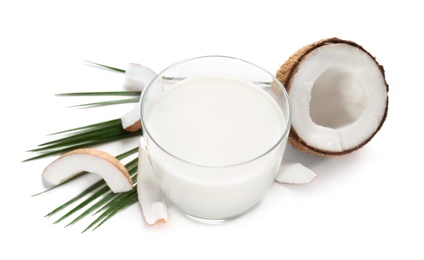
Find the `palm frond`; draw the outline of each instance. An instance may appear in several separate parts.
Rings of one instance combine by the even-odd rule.
[[[97,209],[102,208],[109,208],[112,204],[108,204],[112,201],[118,200],[129,205],[125,195],[122,195],[127,193],[114,194],[107,185],[104,180],[99,180],[75,196],[45,215],[46,217],[50,217],[77,202],[80,201],[77,205],[67,212],[54,222],[55,224],[67,219],[72,215],[81,210],[87,207],[89,207],[79,215],[68,224],[66,226],[74,224],[89,214]],[[130,174],[134,183],[136,179],[138,158],[135,158],[128,162],[125,166]],[[118,159],[123,159],[137,152],[139,148],[135,148],[115,157]],[[98,200],[97,202],[90,206],[88,205],[94,202]],[[133,203],[134,201],[130,198],[128,199]],[[82,199],[85,197],[84,201]]]
[[[131,98],[118,100],[105,101],[99,102],[86,103],[84,104],[74,105],[70,107],[81,108],[97,107],[104,106],[113,105],[129,103],[135,103],[139,101],[139,97],[135,98]]]
[[[58,133],[68,133],[66,136],[38,145],[38,147],[30,150],[27,152],[40,152],[41,154],[24,160],[24,162],[47,157],[54,155],[58,155],[75,149],[88,147],[106,143],[132,137],[139,136],[143,133],[141,130],[134,132],[128,132],[122,128],[122,124],[120,118],[108,121],[102,122],[86,126],[79,127],[72,130],[65,130]]]
[[[141,92],[139,91],[107,91],[103,92],[76,92],[60,93],[54,95],[58,96],[140,96]]]
[[[122,73],[125,73],[125,70],[122,69],[109,66],[97,63],[85,60],[84,61],[92,65],[97,66],[101,68],[110,70]]]
[[[58,223],[68,219],[72,216],[76,215],[66,226],[73,225],[91,213],[98,214],[97,218],[82,232],[92,229],[95,230],[120,211],[138,201],[136,185],[138,165],[138,158],[136,157],[125,165],[133,181],[134,185],[132,191],[116,194],[112,192],[104,180],[97,181],[81,192],[57,207],[44,216],[50,217],[76,204],[57,219],[54,223]],[[44,158],[48,156],[59,155],[78,148],[84,148],[121,140],[128,138],[142,135],[142,131],[132,132],[125,131],[122,127],[121,119],[119,118],[73,128],[53,133],[49,135],[55,139],[41,144],[27,152],[38,153],[38,155],[25,159],[23,162]],[[141,92],[135,91],[107,91],[103,92],[76,92],[60,93],[56,96],[114,96],[118,97],[127,96],[136,96],[133,98],[122,99],[107,101],[95,102],[77,105],[73,107],[87,108],[128,103],[133,102],[138,102]],[[33,195],[36,196],[61,186],[74,180],[88,173],[82,171],[81,173],[65,182]],[[123,73],[125,73],[125,70],[104,65],[88,61],[86,62],[101,68]],[[138,147],[116,156],[119,161],[138,152]]]

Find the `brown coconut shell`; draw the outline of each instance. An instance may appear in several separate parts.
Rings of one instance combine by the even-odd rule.
[[[305,46],[293,54],[280,68],[275,75],[284,86],[290,95],[291,84],[301,64],[306,57],[319,48],[325,46],[332,44],[346,44],[357,48],[370,56],[378,66],[380,70],[386,86],[386,91],[388,94],[389,88],[385,76],[385,71],[382,65],[377,62],[376,58],[367,51],[360,45],[354,42],[333,37],[334,38],[326,38]],[[388,110],[388,96],[387,99],[384,115],[378,127],[368,138],[351,149],[338,152],[324,150],[317,147],[312,146],[307,143],[297,134],[296,130],[292,127],[290,131],[288,140],[295,149],[305,152],[320,156],[333,157],[348,154],[359,149],[369,142],[381,128],[386,119]]]
[[[141,130],[142,127],[141,120],[137,120],[136,122],[129,126],[123,129],[129,132],[136,132],[140,130]]]

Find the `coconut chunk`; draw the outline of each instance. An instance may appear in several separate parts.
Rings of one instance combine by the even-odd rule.
[[[280,169],[276,176],[275,181],[280,183],[287,184],[305,184],[309,183],[316,178],[317,175],[310,169],[298,162],[294,162],[288,161],[283,159]]]
[[[138,200],[142,210],[146,223],[150,226],[166,223],[168,219],[168,213],[165,196],[162,191],[159,183],[149,160],[149,155],[146,149],[145,143],[143,137],[141,137],[139,145],[139,154],[138,169],[137,184]]]
[[[140,97],[140,101],[129,111],[122,116],[121,119],[122,128],[127,131],[130,132],[135,132],[140,130],[141,128],[141,116],[140,111],[141,103],[141,99]]]
[[[383,67],[379,65],[375,58],[362,47],[354,42],[333,38],[329,38],[316,42],[304,47],[290,57],[281,67],[277,73],[277,77],[287,89],[292,103],[292,124],[289,137],[289,141],[295,148],[321,156],[335,156],[347,154],[360,148],[370,141],[381,128],[386,118],[388,109],[388,88]]]
[[[62,155],[47,166],[44,170],[42,174],[43,179],[48,183],[52,185],[57,185],[71,178],[84,171],[95,173],[102,177],[113,193],[125,192],[131,190],[133,186],[130,176],[126,168],[122,165],[120,161],[111,155],[103,151],[90,148],[85,148],[83,149],[77,149],[69,152]]]
[[[157,74],[151,69],[145,66],[139,64],[131,63],[130,63],[126,71],[125,72],[125,82],[124,87],[130,90],[141,91],[143,91],[146,86],[150,83]]]
[[[157,74],[151,69],[145,66],[138,64],[130,63],[125,73],[125,88],[130,90],[143,91],[146,86],[155,78]],[[140,112],[141,98],[140,96],[140,101],[129,111],[121,117],[122,128],[130,132],[135,132],[141,130],[141,117]]]

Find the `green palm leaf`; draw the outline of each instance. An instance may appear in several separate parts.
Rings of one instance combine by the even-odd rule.
[[[108,203],[104,209],[104,212],[94,221],[82,232],[85,232],[94,226],[93,230],[97,229],[99,227],[103,224],[109,219],[120,211],[129,206],[137,202],[138,201],[136,188],[133,188],[133,190],[119,195],[112,201]]]
[[[87,188],[82,192],[76,196],[66,202],[47,214],[46,217],[49,217],[58,212],[69,206],[80,199],[103,186],[107,186],[104,180],[100,180],[98,181]],[[121,160],[137,152],[139,148],[135,148],[128,151],[117,156],[115,157],[119,160]],[[133,159],[132,164],[126,164],[127,170],[129,166],[130,167],[132,168],[134,163]],[[45,192],[46,191],[36,194],[37,195]],[[69,180],[65,183],[67,183],[72,180],[70,180]],[[58,186],[54,186],[53,188],[57,187]],[[73,178],[72,181],[73,180],[77,178]],[[84,172],[82,173],[86,173],[88,172]],[[63,183],[64,184],[59,184],[61,185],[65,184]],[[51,190],[52,188],[48,189]]]
[[[141,93],[140,91],[107,91],[105,92],[79,92],[59,93],[55,95],[57,96],[137,96],[139,97]]]
[[[135,98],[133,98],[117,100],[108,101],[98,102],[89,103],[77,105],[72,106],[70,107],[81,108],[97,107],[104,106],[113,105],[129,103],[134,103],[139,101],[139,97]]]
[[[141,135],[143,131],[131,132],[126,131],[122,128],[121,119],[114,119],[114,120],[102,122],[91,125],[79,127],[72,130],[61,131],[61,133],[65,133],[69,134],[61,138],[58,138],[52,141],[41,144],[36,148],[29,150],[29,152],[41,152],[41,154],[24,160],[24,162],[47,157],[47,156],[58,155],[75,149],[88,147],[124,139]]]
[[[45,215],[47,217],[51,217],[67,208],[72,207],[57,219],[54,223],[58,223],[70,218],[71,216],[75,216],[66,226],[72,225],[90,214],[98,215],[96,219],[87,227],[82,231],[84,232],[90,229],[95,230],[120,211],[138,201],[136,185],[138,162],[137,156],[125,165],[132,179],[134,186],[131,191],[117,194],[114,194],[107,185],[104,180],[99,180],[78,194],[68,200]],[[61,154],[79,148],[84,148],[121,140],[128,138],[142,135],[142,131],[132,132],[125,131],[122,127],[120,118],[82,126],[57,132],[50,134],[51,137],[56,137],[52,140],[41,144],[27,152],[39,154],[24,160],[24,162]],[[132,102],[138,102],[141,92],[133,91],[110,91],[108,92],[75,92],[57,94],[57,96],[114,96],[118,97],[123,96],[137,96],[132,98],[89,103],[73,106],[76,107],[88,108],[109,105],[122,104]],[[36,194],[34,196],[44,193],[70,182],[88,173],[82,171],[80,174],[65,182]],[[116,156],[119,161],[138,152],[138,147]],[[126,72],[124,70],[92,62],[87,62],[98,67],[119,72]],[[74,203],[76,206],[71,207]]]
[[[66,226],[72,225],[90,213],[104,205],[113,198],[117,196],[116,194],[112,193],[110,189],[102,179],[94,184],[66,203],[61,206],[65,205],[67,206],[71,204],[84,196],[93,192],[95,192],[75,207],[69,211],[56,221],[53,223],[57,223],[67,218],[78,211],[82,209],[89,204],[100,198],[102,198],[96,203],[87,209],[70,223]],[[138,158],[136,158],[131,161],[125,165],[133,179],[137,170],[137,166]],[[138,148],[130,150],[135,153]],[[48,214],[49,217],[53,214]],[[64,207],[59,208],[63,209]],[[57,211],[53,212],[56,213]]]
[[[84,61],[86,62],[92,65],[93,65],[97,66],[101,68],[110,70],[122,73],[125,73],[125,70],[122,69],[109,66],[97,63],[85,60]]]

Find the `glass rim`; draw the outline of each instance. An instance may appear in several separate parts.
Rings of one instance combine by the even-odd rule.
[[[204,56],[200,56],[179,61],[172,64],[164,69],[153,78],[145,88],[141,95],[140,102],[140,114],[141,122],[143,130],[143,135],[147,134],[154,143],[161,150],[173,158],[179,161],[192,165],[205,168],[222,168],[240,166],[252,162],[261,158],[265,156],[275,149],[286,137],[289,133],[292,119],[292,106],[291,101],[287,92],[285,88],[281,82],[272,74],[267,70],[251,62],[242,59],[229,56],[221,55],[208,55]],[[287,117],[284,130],[279,139],[268,149],[264,152],[257,156],[245,161],[232,164],[214,165],[206,165],[195,163],[185,159],[179,157],[171,153],[162,147],[155,139],[151,134],[144,119],[143,113],[144,109],[143,103],[145,99],[145,94],[148,93],[151,88],[152,84],[166,72],[171,69],[181,64],[195,60],[207,59],[210,58],[218,58],[234,60],[242,62],[250,65],[260,70],[269,76],[278,86],[282,92],[287,103],[288,109],[288,119]]]

